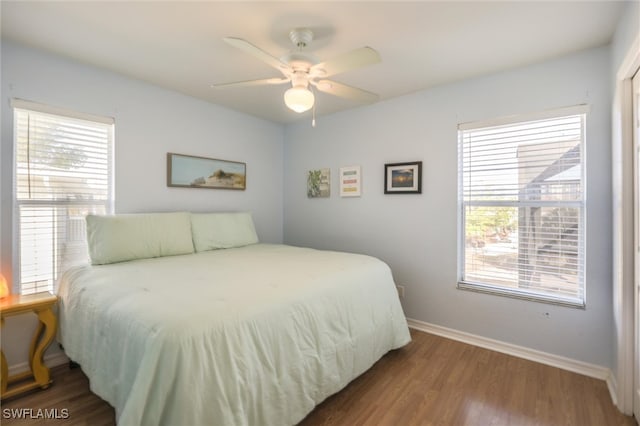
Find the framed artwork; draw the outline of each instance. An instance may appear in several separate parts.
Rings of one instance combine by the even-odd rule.
[[[241,162],[229,161],[203,157],[171,153],[167,153],[167,186],[172,187],[206,188],[215,189],[246,190],[246,164]]]
[[[349,166],[340,168],[340,197],[359,197],[361,194],[361,170],[360,166]]]
[[[385,171],[384,194],[421,194],[422,174],[422,161],[417,161],[415,162],[385,164]]]
[[[325,198],[330,196],[330,169],[324,168],[325,169],[309,170],[307,177],[307,194],[308,198]]]

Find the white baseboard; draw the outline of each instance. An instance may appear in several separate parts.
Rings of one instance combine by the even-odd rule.
[[[615,376],[611,370],[609,374],[606,379],[606,383],[612,400],[615,406],[619,408],[618,405],[617,393],[618,391],[617,381]]]
[[[432,334],[458,341],[540,363],[606,381],[608,387],[614,402],[616,401],[616,382],[612,371],[608,368],[548,353],[488,338],[420,321],[407,318],[409,327]]]
[[[58,352],[49,355],[45,355],[44,360],[45,365],[49,368],[64,364],[69,362],[69,358],[62,352]],[[8,371],[8,375],[12,376],[16,374],[22,373],[29,370],[29,365],[27,361],[9,366]]]

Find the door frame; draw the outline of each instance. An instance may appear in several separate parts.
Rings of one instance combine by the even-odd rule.
[[[636,419],[640,419],[640,168],[640,69],[638,69],[632,79],[632,92],[633,102],[632,109],[633,135],[634,143],[633,147],[634,169],[634,276],[634,342],[633,393],[632,408]]]
[[[632,43],[616,75],[614,96],[612,108],[612,164],[613,218],[613,310],[617,368],[614,376],[612,397],[619,410],[628,415],[633,414],[634,384],[634,353],[635,341],[634,308],[635,281],[634,276],[635,249],[634,242],[634,178],[633,163],[634,159],[633,140],[633,103],[631,79],[640,67],[640,33]]]

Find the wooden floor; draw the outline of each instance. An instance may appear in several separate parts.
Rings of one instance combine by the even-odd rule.
[[[323,402],[299,426],[326,425],[515,425],[609,426],[637,424],[633,418],[622,415],[612,404],[606,384],[599,380],[417,331],[411,330],[413,341],[405,347],[387,354],[374,367],[351,383],[347,388]],[[44,391],[39,391],[2,402],[2,425],[16,424],[115,425],[114,409],[89,391],[87,379],[80,369],[69,370],[65,365],[52,370],[55,385]],[[63,408],[67,410],[68,418],[64,420],[21,420],[9,419],[7,409],[26,409],[30,409],[35,416],[38,409],[58,409],[59,418],[64,416]]]

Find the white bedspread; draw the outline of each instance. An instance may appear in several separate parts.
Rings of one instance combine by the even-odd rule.
[[[59,283],[60,321],[59,338],[70,358],[79,363],[89,378],[91,390],[115,407],[118,423],[125,425],[285,425],[298,423],[320,402],[366,370],[389,350],[403,346],[411,340],[388,265],[373,257],[279,245],[257,244],[246,247],[96,266],[75,267],[64,274]]]

